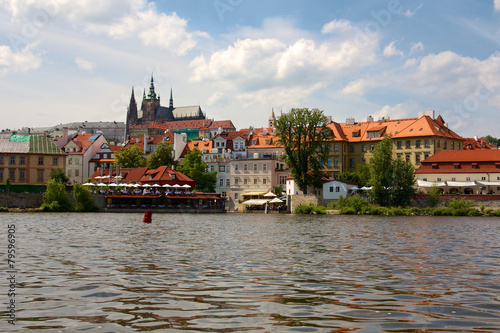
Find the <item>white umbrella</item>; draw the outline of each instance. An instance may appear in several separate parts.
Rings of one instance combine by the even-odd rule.
[[[133,184],[135,185],[131,185],[136,188],[141,187],[141,185],[137,184]]]
[[[107,186],[107,184],[103,183],[98,183],[97,186]]]
[[[81,185],[85,186],[93,186],[96,184],[92,183],[85,183]]]
[[[283,202],[282,200],[278,198],[275,198],[271,200],[270,203],[283,203]]]
[[[152,187],[160,187],[160,185],[158,184],[153,184]]]
[[[356,186],[352,187],[348,190],[351,190],[356,191],[360,189]]]
[[[182,185],[183,188],[191,188],[191,186],[187,184]]]
[[[171,187],[171,185],[169,184],[165,184],[161,187],[169,188],[167,187]]]
[[[176,188],[180,188],[181,186],[177,184],[173,185],[172,187]]]
[[[264,194],[264,197],[275,197],[277,196],[273,193],[271,192],[267,192],[269,193]]]
[[[143,184],[142,187],[151,187],[151,185],[149,184]]]
[[[114,187],[119,186],[119,185],[115,183],[113,183],[109,184],[110,187]]]

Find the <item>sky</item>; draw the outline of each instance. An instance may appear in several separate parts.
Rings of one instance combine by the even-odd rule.
[[[318,108],[339,123],[351,117],[364,122],[368,116],[398,118],[417,117],[419,111],[433,110],[444,118],[450,128],[465,137],[491,135],[499,138],[500,99],[500,0],[450,0],[430,1],[408,0],[315,0],[106,0],[0,0],[0,81],[1,129],[19,129],[23,127],[41,127],[76,121],[124,121],[133,88],[138,102],[153,73],[157,93],[167,107],[171,88],[175,106],[200,105],[209,119],[232,120],[237,129],[266,126],[272,109],[278,115],[294,108]]]

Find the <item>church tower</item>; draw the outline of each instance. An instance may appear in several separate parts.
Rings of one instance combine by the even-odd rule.
[[[155,120],[156,111],[160,106],[160,97],[155,92],[154,82],[153,75],[151,75],[151,79],[150,83],[149,92],[146,97],[145,91],[143,95],[142,109],[143,113],[142,120],[143,123],[153,123]]]
[[[129,126],[138,124],[138,116],[137,105],[134,94],[134,88],[132,87],[131,97],[127,112],[126,122],[125,127],[125,141],[130,133],[129,132]]]
[[[273,128],[275,127],[276,118],[274,113],[274,109],[272,107],[272,111],[268,121],[268,127]]]

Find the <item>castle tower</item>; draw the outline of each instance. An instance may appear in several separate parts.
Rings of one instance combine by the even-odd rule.
[[[143,114],[142,119],[142,123],[153,123],[155,120],[156,111],[160,106],[160,101],[159,96],[156,95],[155,91],[153,75],[152,74],[150,83],[149,92],[146,97],[145,90],[143,96],[142,108]]]
[[[272,111],[271,114],[269,118],[268,125],[268,127],[273,128],[275,127],[276,118],[274,113],[274,109],[272,107]]]
[[[129,136],[129,126],[138,124],[138,116],[137,105],[134,94],[134,89],[132,86],[132,89],[130,101],[127,112],[126,122],[125,131],[125,139],[126,141],[128,134]]]

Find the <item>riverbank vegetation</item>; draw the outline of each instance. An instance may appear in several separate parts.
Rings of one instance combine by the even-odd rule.
[[[65,212],[69,211],[84,212],[88,212],[97,211],[98,209],[95,204],[93,197],[89,189],[78,183],[73,186],[72,198],[67,189],[67,183],[56,174],[54,173],[51,179],[47,183],[46,191],[43,195],[43,203],[38,210],[46,212]]]
[[[340,196],[339,200],[330,203],[325,207],[310,204],[308,205],[298,205],[294,212],[296,214],[326,214],[330,211],[338,214],[349,215],[375,215],[398,216],[500,216],[500,209],[487,209],[482,203],[479,208],[475,208],[475,202],[470,200],[460,199],[453,199],[445,202],[440,205],[436,204],[433,206],[429,205],[425,207],[386,207],[371,203],[364,197],[356,194],[351,196],[346,197]]]

